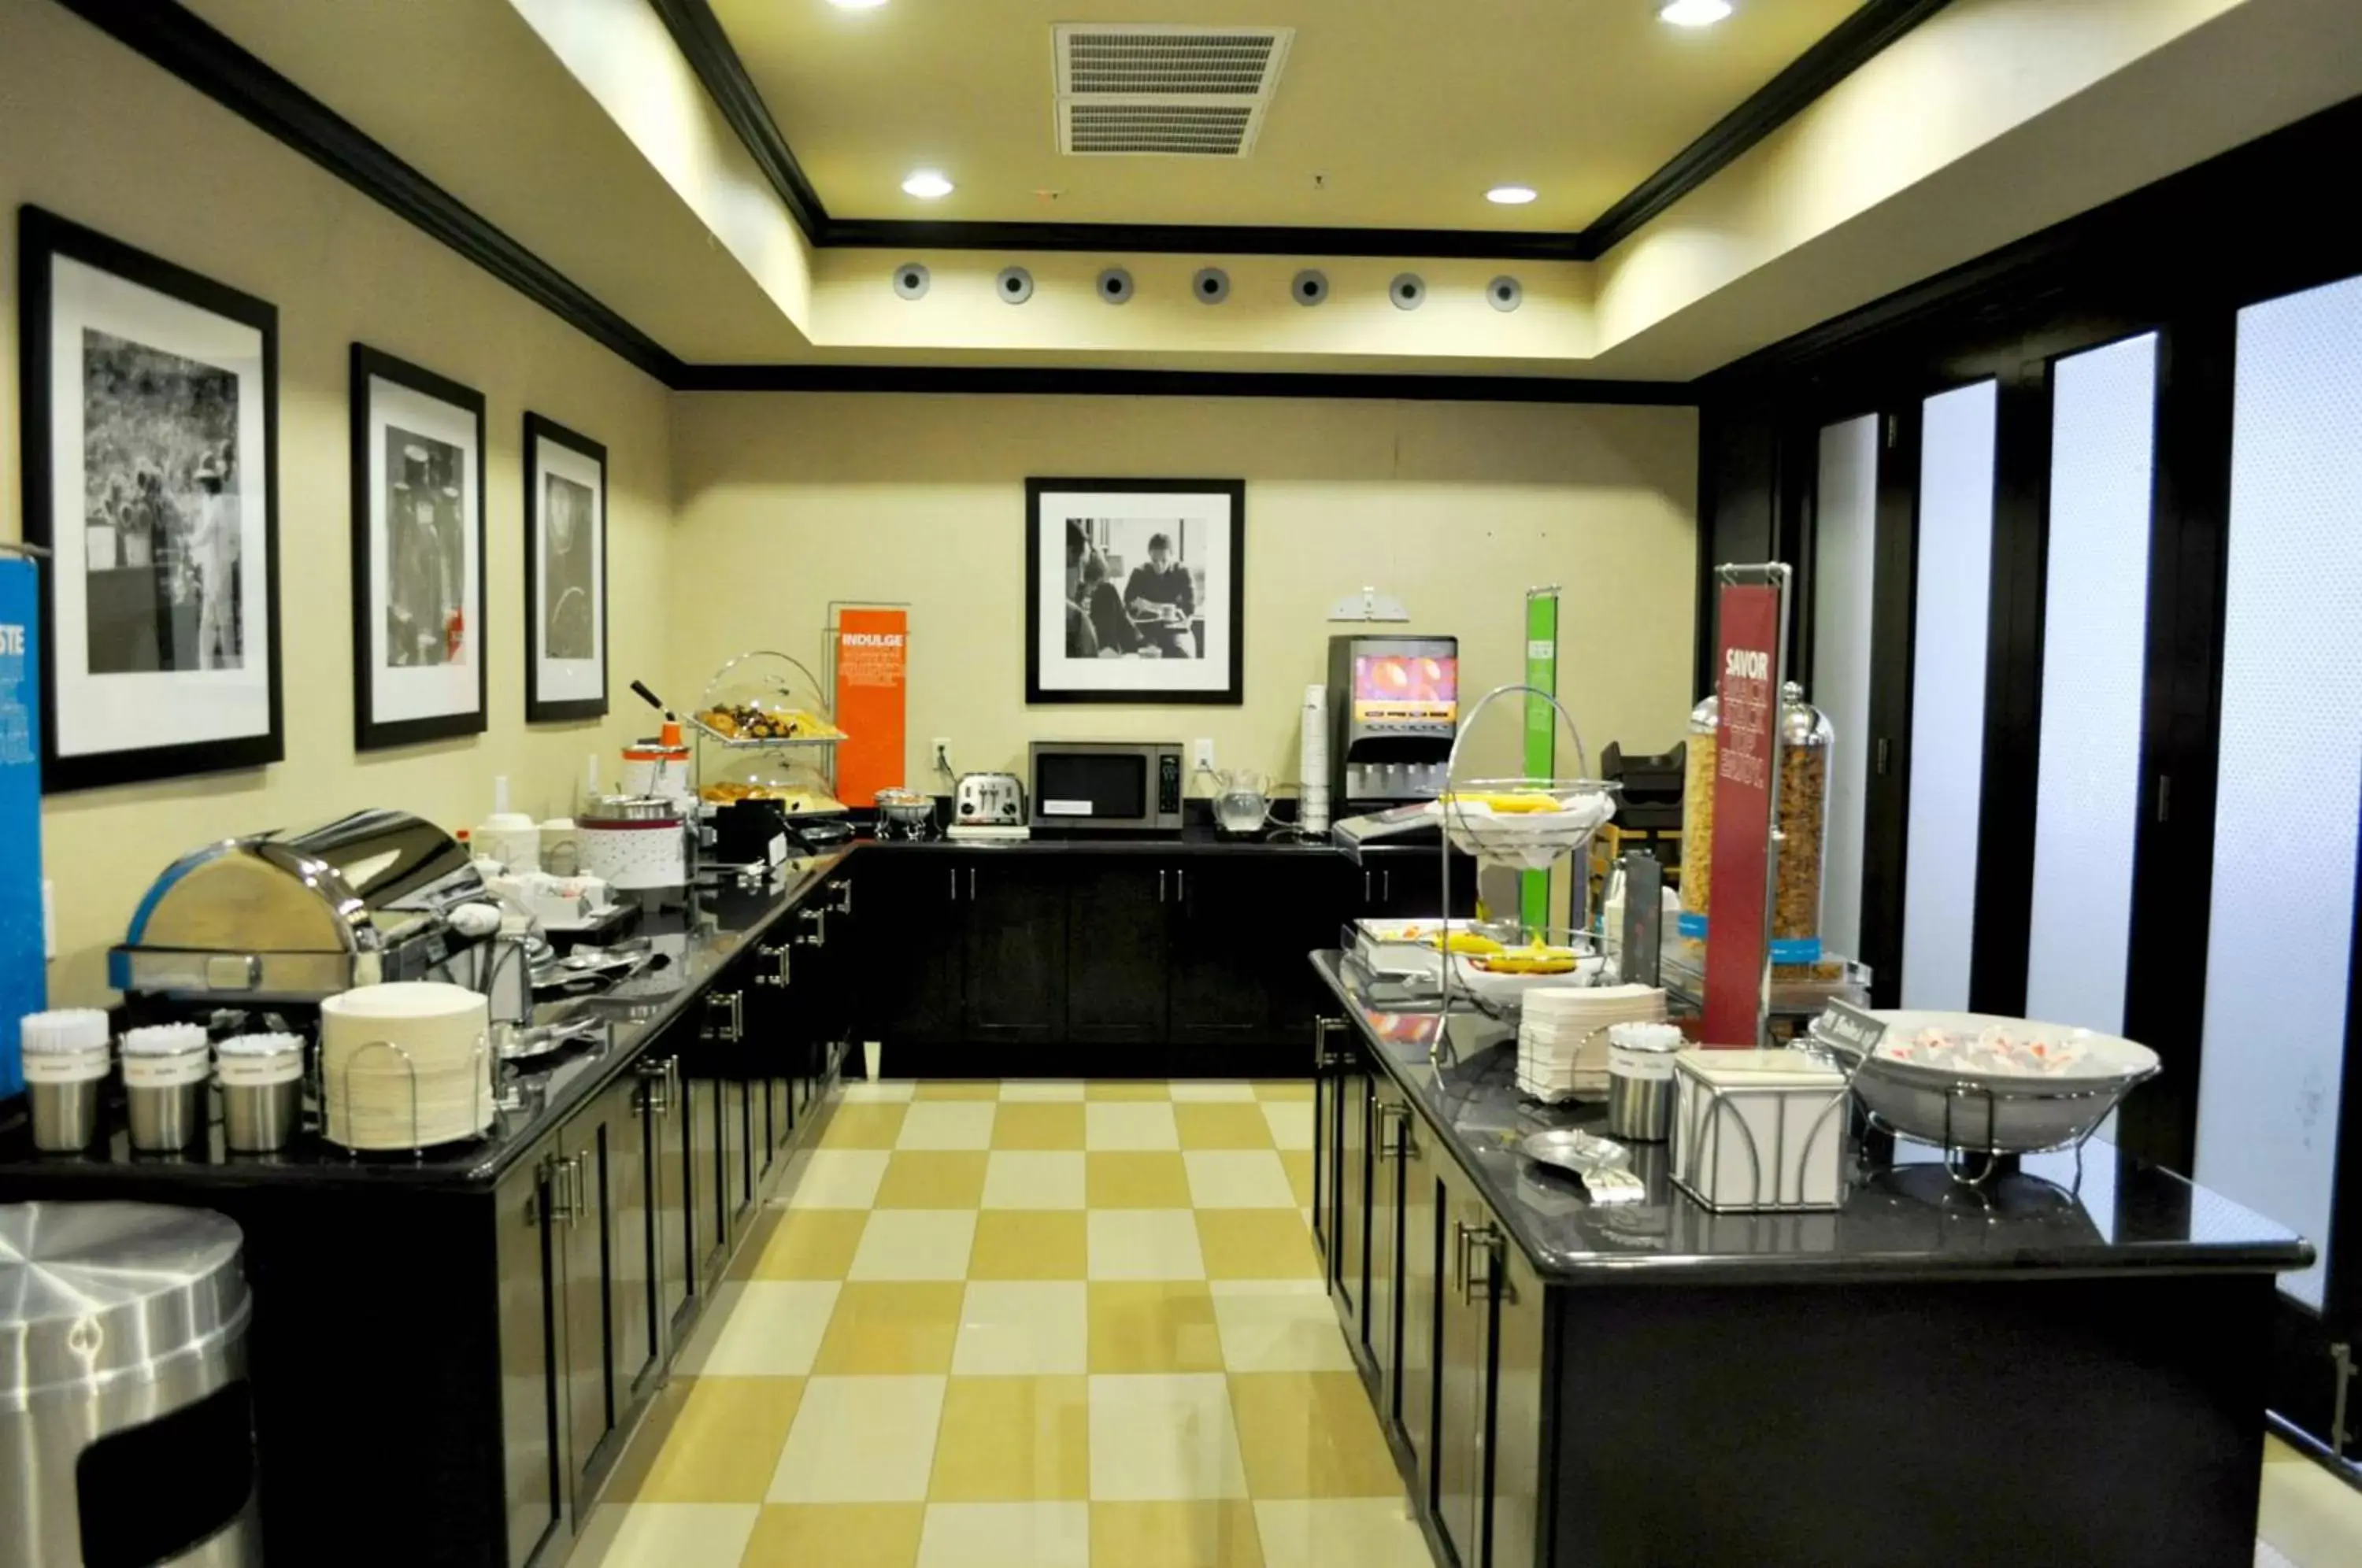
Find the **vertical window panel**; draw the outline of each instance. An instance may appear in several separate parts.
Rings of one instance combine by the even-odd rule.
[[[1983,748],[1998,388],[1989,380],[1931,398],[1924,403],[1915,595],[1910,763],[1901,999],[1906,1009],[1962,1010],[1969,1004]]]
[[[2157,380],[2157,338],[2148,335],[2058,360],[2053,374],[2052,449],[2046,574],[2042,699],[2026,1009],[2030,1016],[2117,1034],[2123,1030],[2136,835],[2138,824]]]
[[[1866,796],[1868,774],[1879,418],[1875,414],[1826,427],[1820,432],[1813,557],[1813,700],[1828,717],[1837,737],[1828,788],[1821,935],[1828,951],[1851,956],[1860,954]]]
[[[2281,1289],[2318,1308],[2327,1268],[2345,1036],[2362,761],[2362,701],[2357,695],[2356,627],[2362,623],[2362,278],[2251,306],[2239,316],[2223,664],[2218,788],[2195,1174],[2200,1181],[2306,1234],[2323,1254],[2313,1270],[2281,1277]]]

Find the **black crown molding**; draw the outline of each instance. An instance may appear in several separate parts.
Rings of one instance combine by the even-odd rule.
[[[172,0],[58,0],[59,4],[368,195],[571,325],[631,364],[668,385],[680,371],[679,359],[523,245],[257,57]]]
[[[1572,232],[1300,226],[844,219],[829,215],[707,0],[650,0],[713,101],[814,247],[922,249],[990,249],[1570,260],[1595,260],[1731,163],[1890,44],[1947,5],[1949,0],[1866,0],[1837,27],[1585,228]]]

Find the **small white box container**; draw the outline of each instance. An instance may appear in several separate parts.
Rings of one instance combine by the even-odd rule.
[[[1848,1079],[1842,1072],[1797,1051],[1692,1050],[1674,1057],[1675,1096],[1672,1148],[1674,1183],[1697,1202],[1716,1212],[1834,1209],[1844,1202],[1846,1147],[1849,1124]]]

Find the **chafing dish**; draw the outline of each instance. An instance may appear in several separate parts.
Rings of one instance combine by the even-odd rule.
[[[481,916],[453,921],[454,912],[490,896],[465,847],[439,828],[403,812],[361,812],[303,832],[272,831],[221,842],[182,856],[156,880],[133,915],[125,942],[110,950],[109,984],[128,994],[171,999],[212,998],[226,1001],[314,1002],[359,985],[439,977],[450,959],[480,941],[489,929]]]

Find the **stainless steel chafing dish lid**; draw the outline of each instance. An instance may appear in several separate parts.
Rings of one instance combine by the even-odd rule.
[[[439,828],[403,812],[362,812],[301,832],[273,831],[211,845],[180,858],[155,881],[133,916],[124,943],[110,951],[110,984],[127,992],[172,996],[222,994],[255,999],[313,1000],[361,985],[415,977],[469,942],[450,928],[445,916],[455,905],[484,899],[488,892],[465,847]]]

